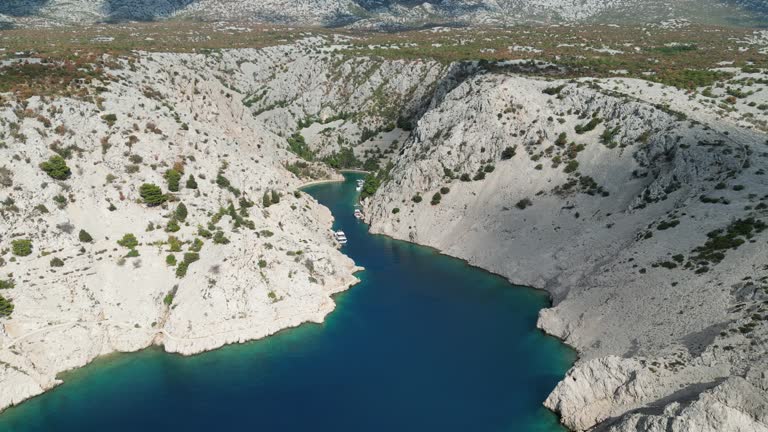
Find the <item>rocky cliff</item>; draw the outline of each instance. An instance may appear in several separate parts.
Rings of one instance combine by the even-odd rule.
[[[766,138],[739,113],[723,111],[707,97],[633,79],[548,81],[494,72],[473,76],[435,102],[420,120],[379,190],[365,204],[372,231],[431,246],[521,283],[549,290],[555,305],[541,312],[539,326],[579,350],[581,359],[546,401],[546,406],[561,414],[563,423],[573,430],[766,430],[766,316],[768,295],[766,257]],[[765,101],[759,90],[749,96],[756,105]],[[749,111],[750,100],[738,103]]]
[[[305,322],[319,322],[335,307],[331,295],[355,283],[355,264],[339,252],[330,231],[332,215],[296,188],[308,180],[339,177],[319,164],[309,164],[301,171],[285,169],[299,158],[288,150],[285,136],[307,115],[331,109],[319,101],[354,104],[359,111],[387,76],[396,75],[398,68],[429,84],[430,66],[401,63],[359,79],[355,94],[330,98],[329,93],[346,94],[344,89],[322,87],[331,68],[319,55],[313,58],[305,53],[317,40],[301,45],[203,55],[137,53],[129,58],[103,58],[96,74],[64,85],[58,94],[50,88],[37,95],[4,93],[0,117],[3,132],[0,147],[0,289],[2,312],[0,339],[0,409],[58,385],[57,374],[114,351],[134,351],[159,343],[166,351],[191,354],[262,337]],[[384,121],[374,112],[359,119],[379,124]],[[258,88],[265,107],[261,111],[251,92]],[[397,84],[417,95],[418,91],[401,80]],[[26,63],[5,66],[30,71]],[[145,190],[147,184],[161,188],[156,194]],[[318,69],[302,69],[314,62]],[[304,104],[288,100],[303,98]]]

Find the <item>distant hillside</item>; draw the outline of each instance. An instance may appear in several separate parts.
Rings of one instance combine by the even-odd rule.
[[[411,0],[5,0],[0,3],[0,21],[8,26],[40,26],[133,20],[145,21],[178,17],[211,20],[222,20],[333,26],[348,25],[370,28],[401,28],[434,24],[493,25],[532,23],[594,22],[656,22],[673,19],[686,19],[697,22],[723,24],[761,25],[767,22],[768,8],[763,0],[704,0],[700,1],[636,0],[430,0],[422,2]]]

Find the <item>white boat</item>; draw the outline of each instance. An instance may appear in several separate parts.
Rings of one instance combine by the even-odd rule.
[[[361,219],[363,218],[363,214],[361,210],[359,209],[355,209],[354,211],[354,215],[357,219]]]
[[[365,182],[364,181],[364,180],[359,179],[355,182],[357,183],[356,191],[361,191]]]
[[[338,232],[334,232],[334,236],[337,242],[341,244],[345,244],[347,243],[347,239],[345,233],[342,231],[336,231]]]

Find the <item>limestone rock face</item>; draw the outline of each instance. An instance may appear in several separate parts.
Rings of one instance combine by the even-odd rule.
[[[336,306],[330,296],[355,284],[357,265],[339,251],[331,231],[331,212],[297,189],[307,181],[342,178],[319,164],[310,162],[311,176],[287,167],[302,161],[287,149],[286,136],[300,129],[299,121],[336,115],[346,108],[360,114],[359,121],[339,121],[340,135],[359,136],[366,127],[376,129],[398,117],[399,110],[384,116],[372,109],[386,101],[371,101],[372,92],[383,89],[394,98],[386,103],[397,107],[406,92],[413,97],[401,109],[417,110],[429,100],[428,87],[442,76],[442,66],[426,62],[392,62],[340,59],[331,54],[308,52],[327,42],[317,38],[262,50],[223,51],[214,55],[137,53],[128,58],[104,58],[111,65],[95,80],[76,85],[99,95],[95,98],[59,95],[21,99],[6,93],[0,115],[2,134],[0,149],[0,281],[13,280],[15,286],[0,291],[16,307],[11,317],[0,318],[0,410],[58,385],[58,374],[113,352],[132,352],[158,343],[167,351],[190,355],[229,344],[251,341],[306,322],[321,322]],[[39,165],[57,154],[63,156],[71,175],[54,180]],[[141,194],[142,184],[157,184],[168,199],[161,205],[146,205]],[[15,239],[30,239],[33,253],[23,257],[9,253]],[[340,148],[335,140],[309,142],[318,153],[330,153]],[[117,243],[127,234],[134,234],[137,244],[127,248]],[[181,173],[177,190],[171,190],[170,171]],[[351,85],[352,75],[361,74],[348,61],[369,72]],[[90,234],[91,241],[80,240],[80,229]]]
[[[364,204],[371,231],[427,245],[509,278],[513,282],[546,289],[554,300],[553,307],[541,311],[538,326],[579,350],[580,359],[547,400],[546,405],[561,415],[563,424],[573,429],[657,430],[652,425],[674,424],[680,430],[763,430],[766,422],[753,414],[765,398],[766,310],[766,215],[763,194],[766,184],[765,134],[754,125],[711,107],[704,98],[630,79],[550,81],[491,72],[471,75],[432,100],[378,192]],[[714,243],[753,223],[756,229],[731,246],[718,249]],[[743,394],[744,403],[719,403],[733,384],[753,389]],[[705,419],[717,412],[724,412],[722,419]]]

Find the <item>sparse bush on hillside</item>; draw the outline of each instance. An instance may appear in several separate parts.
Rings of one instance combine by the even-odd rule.
[[[431,205],[436,205],[440,203],[441,201],[442,195],[438,192],[434,194],[431,201]]]
[[[167,197],[163,194],[161,188],[157,185],[145,183],[139,188],[140,195],[143,200],[147,205],[152,206],[156,206],[161,204],[166,201]]]
[[[516,208],[523,210],[528,207],[532,205],[532,201],[528,198],[524,198],[520,200],[515,204]]]
[[[0,187],[9,187],[13,186],[13,172],[9,169],[4,166],[0,168]]]
[[[130,233],[126,233],[121,239],[117,241],[117,244],[124,247],[129,249],[133,249],[139,245],[138,241],[134,234]]]
[[[549,87],[544,89],[542,93],[549,95],[557,95],[565,88],[565,84],[554,87]]]
[[[508,146],[502,151],[501,158],[502,160],[506,160],[510,159],[514,157],[516,153],[516,147]]]
[[[575,130],[577,134],[583,134],[590,131],[594,130],[602,121],[599,117],[593,117],[587,124],[575,126]]]
[[[180,221],[184,221],[188,215],[188,211],[186,206],[185,206],[183,202],[181,202],[177,207],[174,213],[175,218],[179,220]]]
[[[13,303],[9,300],[1,296],[0,297],[0,317],[7,317],[11,315],[14,309],[14,307]]]
[[[198,187],[197,183],[193,175],[190,174],[186,182],[186,188],[191,189],[197,189]]]
[[[12,241],[12,253],[17,256],[29,256],[32,252],[32,241],[28,239],[17,239]]]
[[[179,183],[181,179],[181,173],[174,169],[170,169],[166,171],[164,176],[168,184],[169,191],[175,192],[179,192]]]
[[[13,279],[9,278],[10,279],[0,280],[0,289],[13,289],[15,286],[15,282]]]
[[[55,257],[51,259],[50,264],[51,267],[63,267],[64,265],[64,261],[57,257]]]
[[[51,177],[57,180],[64,180],[70,177],[71,173],[70,169],[67,165],[65,159],[58,155],[50,157],[48,161],[42,162],[39,167]]]
[[[414,203],[420,203],[422,200],[422,198],[418,193],[411,198]]]
[[[85,230],[81,229],[79,232],[78,239],[79,237],[80,242],[87,243],[89,243],[93,241],[93,239],[91,235],[87,232]]]

